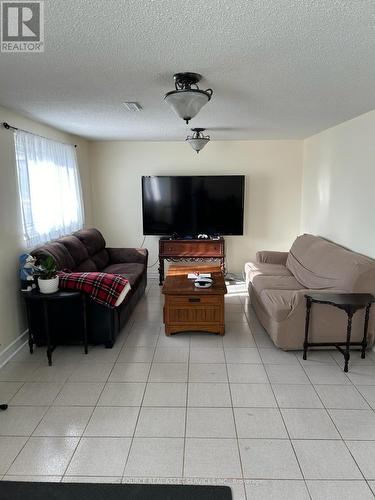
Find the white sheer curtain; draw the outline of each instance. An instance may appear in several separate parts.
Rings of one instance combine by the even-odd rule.
[[[18,130],[15,133],[15,148],[24,233],[27,246],[29,248],[70,233],[83,227],[84,215],[80,179],[75,150],[74,146],[57,142],[29,133]]]

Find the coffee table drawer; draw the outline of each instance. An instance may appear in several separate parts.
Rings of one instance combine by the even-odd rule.
[[[219,295],[208,295],[196,294],[198,295],[184,296],[168,296],[168,302],[170,306],[188,306],[190,307],[196,305],[219,305],[223,300],[223,296]]]

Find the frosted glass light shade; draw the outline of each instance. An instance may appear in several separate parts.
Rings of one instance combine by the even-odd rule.
[[[176,114],[176,115],[184,120],[188,123],[200,110],[210,99],[210,95],[203,91],[191,89],[192,90],[178,90],[170,92],[165,95],[165,101],[169,104]]]
[[[201,151],[209,141],[211,139],[207,138],[193,138],[189,139],[186,139],[187,141],[196,152],[199,153],[200,149]]]

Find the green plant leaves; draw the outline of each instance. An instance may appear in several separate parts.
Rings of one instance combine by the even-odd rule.
[[[37,275],[38,273],[39,278],[46,280],[55,278],[57,274],[57,269],[55,261],[52,256],[46,256],[43,258],[41,258],[39,263],[38,270]]]

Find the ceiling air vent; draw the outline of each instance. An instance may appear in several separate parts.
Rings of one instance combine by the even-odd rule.
[[[124,102],[123,104],[127,111],[132,112],[138,112],[142,110],[143,109],[141,105],[137,102]]]

